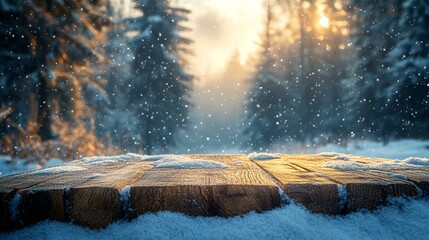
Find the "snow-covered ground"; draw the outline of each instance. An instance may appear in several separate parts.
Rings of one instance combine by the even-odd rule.
[[[412,200],[396,199],[392,206],[383,208],[374,212],[360,212],[343,216],[332,217],[323,215],[312,214],[300,206],[293,204],[285,206],[280,209],[270,211],[260,214],[253,213],[228,219],[215,217],[191,217],[180,214],[168,212],[163,212],[155,214],[146,214],[130,222],[122,221],[115,223],[102,230],[91,230],[67,223],[51,222],[45,222],[8,234],[0,234],[0,239],[30,239],[34,240],[43,239],[59,239],[63,240],[70,239],[119,239],[123,240],[140,239],[230,239],[238,240],[243,239],[247,240],[272,239],[360,239],[427,239],[429,232],[428,224],[429,220],[429,200]]]
[[[403,159],[411,157],[429,158],[429,141],[407,140],[402,140],[398,141],[394,141],[384,146],[381,142],[363,141],[351,142],[347,147],[339,145],[333,144],[329,144],[325,146],[317,148],[307,148],[301,152],[310,153],[331,152],[335,152],[351,154],[363,156],[384,158],[399,159]]]
[[[12,174],[28,171],[36,170],[42,168],[51,167],[63,164],[65,162],[62,160],[57,158],[53,158],[43,164],[40,164],[28,163],[26,159],[12,159],[10,156],[0,155],[0,177]]]

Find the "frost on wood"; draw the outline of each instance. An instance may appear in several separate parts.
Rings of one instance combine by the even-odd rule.
[[[60,166],[43,169],[35,171],[34,174],[38,175],[42,175],[57,174],[69,172],[80,171],[86,170],[86,168],[85,167],[69,165],[63,165],[65,166]]]
[[[270,153],[258,153],[254,152],[248,155],[248,157],[252,160],[265,160],[278,159],[282,157],[276,154]]]
[[[349,160],[349,155],[340,153],[332,152],[323,152],[319,153],[320,156],[329,157],[333,157],[339,160]]]
[[[145,157],[141,155],[137,154],[129,153],[125,155],[111,156],[105,156],[89,157],[81,159],[84,163],[92,165],[112,164],[115,163],[122,161],[139,160],[143,160]]]
[[[225,164],[213,160],[195,159],[178,155],[155,155],[151,156],[147,156],[142,159],[144,161],[153,161],[153,165],[157,168],[168,168],[189,169],[217,169],[228,168],[229,166]]]
[[[378,159],[373,159],[373,161],[369,163],[363,163],[352,159],[348,161],[329,161],[324,164],[324,167],[332,168],[341,170],[352,171],[378,170],[400,170],[421,168],[425,167],[429,167],[429,158],[407,158],[403,160]]]

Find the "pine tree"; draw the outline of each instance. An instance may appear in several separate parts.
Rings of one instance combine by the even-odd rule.
[[[345,113],[343,97],[344,93],[343,80],[351,77],[351,66],[354,61],[352,52],[348,43],[350,40],[348,27],[343,24],[348,22],[347,15],[343,5],[336,1],[319,0],[318,3],[324,9],[323,13],[316,15],[318,18],[316,22],[318,26],[313,26],[313,41],[320,45],[314,51],[314,57],[318,59],[317,63],[317,68],[314,74],[318,77],[313,88],[318,89],[316,101],[320,102],[319,108],[315,116],[317,138],[321,141],[340,143],[344,141],[348,131],[346,127],[345,118]],[[323,25],[320,20],[324,18],[328,19],[327,24]]]
[[[284,13],[290,20],[283,30],[282,52],[280,54],[284,71],[284,78],[288,88],[287,92],[294,101],[287,101],[285,107],[293,111],[288,111],[288,126],[287,131],[290,138],[305,143],[311,143],[316,144],[321,141],[336,142],[341,138],[346,127],[343,120],[343,114],[342,81],[350,76],[349,67],[353,63],[348,43],[349,38],[347,30],[347,13],[340,1],[315,0],[309,1],[297,0],[286,2],[282,5]]]
[[[429,23],[429,2],[420,0],[408,0],[406,1],[400,1],[398,8],[399,20],[390,23],[390,29],[394,29],[395,42],[393,47],[386,57],[387,72],[388,78],[390,84],[384,93],[386,96],[386,113],[392,121],[390,128],[385,131],[395,138],[408,138],[412,137],[429,139],[429,72],[428,68],[429,60],[429,33],[428,29]]]
[[[270,1],[267,1],[267,11],[265,33],[263,37],[262,46],[261,61],[258,66],[257,70],[251,81],[251,87],[247,95],[245,128],[243,134],[245,138],[244,147],[253,150],[266,150],[275,143],[280,141],[285,134],[284,131],[285,122],[283,117],[285,113],[283,105],[285,99],[284,95],[286,91],[274,68],[275,60],[272,55],[272,22],[273,19]]]
[[[31,122],[35,129],[42,140],[48,140],[54,138],[53,127],[53,121],[57,120],[70,122],[73,127],[77,120],[82,120],[86,117],[87,103],[83,96],[88,95],[96,95],[101,93],[99,85],[91,76],[91,68],[94,62],[103,58],[95,49],[100,38],[100,30],[110,21],[101,13],[105,6],[104,1],[91,1],[87,0],[69,1],[43,1],[19,0],[15,1],[1,0],[0,5],[1,18],[0,33],[2,40],[0,55],[0,62],[1,80],[0,85],[2,102],[14,109],[12,118],[25,127],[30,119],[27,110],[35,109],[35,122]]]
[[[186,15],[190,12],[185,9],[171,6],[170,0],[136,0],[136,8],[144,14],[134,19],[131,28],[139,33],[130,40],[135,59],[132,64],[133,76],[132,88],[130,94],[131,104],[135,110],[140,123],[139,127],[143,141],[143,150],[149,154],[155,151],[162,152],[168,151],[168,147],[176,145],[176,136],[179,130],[185,129],[188,124],[189,100],[193,77],[185,71],[184,53],[188,53],[186,46],[192,42],[178,33],[187,29],[181,24],[187,20]]]
[[[350,9],[356,16],[352,29],[353,44],[357,51],[357,62],[355,71],[356,79],[354,84],[357,92],[356,96],[351,105],[354,105],[354,118],[357,123],[354,127],[355,131],[361,133],[360,137],[386,140],[391,134],[394,119],[387,112],[386,106],[389,96],[385,94],[390,87],[392,83],[387,73],[388,67],[386,60],[396,40],[396,30],[391,28],[393,23],[398,22],[399,12],[399,1],[388,2],[380,1],[352,0]]]
[[[129,86],[131,82],[130,74],[133,55],[131,50],[127,42],[128,38],[126,35],[128,30],[128,24],[124,16],[124,1],[120,1],[114,6],[109,6],[108,13],[112,20],[112,24],[107,33],[107,40],[104,47],[106,56],[108,63],[108,68],[104,69],[100,74],[101,78],[107,82],[103,85],[106,92],[108,102],[107,107],[97,108],[95,119],[97,126],[97,133],[98,137],[113,145],[121,150],[128,151],[139,152],[139,137],[137,126],[137,120],[135,114],[129,106]]]
[[[21,1],[12,1],[0,0],[0,37],[2,40],[0,47],[0,100],[2,111],[8,109],[13,112],[7,116],[12,119],[19,125],[25,126],[29,116],[28,112],[30,103],[30,97],[36,84],[34,80],[34,74],[29,75],[34,69],[34,59],[30,54],[31,49],[27,46],[30,40],[28,36],[21,33],[20,27],[25,25],[27,21],[23,17],[23,10],[21,5]],[[2,138],[14,131],[5,121],[0,121],[0,137]]]

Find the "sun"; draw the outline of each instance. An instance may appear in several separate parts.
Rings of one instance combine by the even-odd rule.
[[[329,19],[325,16],[322,16],[319,20],[320,27],[321,26],[324,28],[328,28],[330,23]]]

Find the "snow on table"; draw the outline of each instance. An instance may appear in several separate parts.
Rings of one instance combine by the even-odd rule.
[[[316,155],[288,155],[261,153],[255,153],[248,156],[240,155],[162,155],[148,156],[133,154],[79,159],[63,165],[0,178],[0,230],[10,230],[26,226],[46,219],[62,221],[71,221],[76,224],[93,228],[102,228],[119,219],[137,217],[142,214],[161,211],[181,212],[193,216],[222,216],[226,217],[244,214],[253,211],[260,212],[270,210],[291,202],[301,204],[312,212],[330,214],[348,213],[362,209],[373,209],[387,203],[389,197],[404,196],[412,196],[417,197],[429,194],[429,175],[428,158],[409,158],[401,160],[376,159],[330,152]]]

